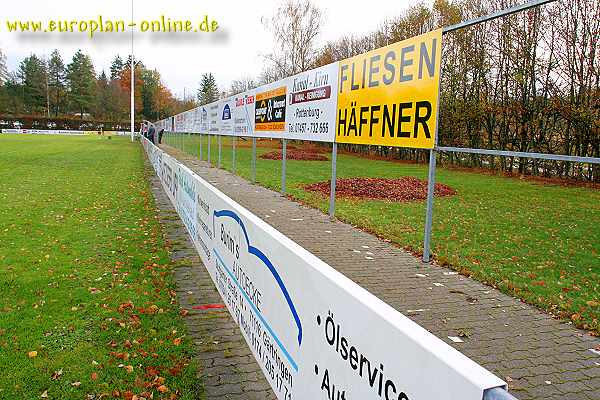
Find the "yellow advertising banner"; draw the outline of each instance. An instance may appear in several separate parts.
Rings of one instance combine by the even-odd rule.
[[[438,97],[440,73],[442,31],[440,29],[347,59],[339,62],[338,108],[336,126],[336,142],[345,143],[419,148],[434,148],[435,141],[438,107]]]

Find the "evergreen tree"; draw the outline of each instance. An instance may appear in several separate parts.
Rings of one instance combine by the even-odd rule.
[[[25,106],[26,111],[34,114],[39,113],[43,113],[47,103],[47,73],[46,64],[34,54],[21,61],[19,68],[18,76],[21,81],[22,87],[23,102]]]
[[[157,99],[159,91],[160,79],[160,73],[156,70],[142,69],[142,96],[143,114],[146,119],[153,120],[157,119],[158,111],[158,104]]]
[[[110,71],[110,78],[111,80],[115,80],[119,79],[125,65],[123,61],[119,55],[117,55],[114,59],[111,64]]]
[[[65,84],[66,72],[64,63],[59,52],[55,49],[51,55],[48,64],[48,81],[49,95],[50,109],[55,116],[58,116],[61,111],[65,111],[63,106],[65,102]]]
[[[90,111],[94,104],[94,98],[96,86],[96,79],[92,62],[89,56],[82,53],[79,49],[74,55],[72,61],[67,67],[67,78],[69,89],[70,101],[73,107],[79,114],[82,118],[84,113]]]
[[[212,73],[204,73],[198,90],[197,97],[200,104],[207,104],[215,101],[219,99],[219,91],[214,77]]]
[[[24,113],[23,90],[23,86],[20,81],[18,73],[13,72],[8,74],[8,79],[2,86],[2,94],[4,98],[0,98],[0,112],[18,115]]]
[[[136,69],[137,72],[137,68],[141,68],[144,69],[145,67],[143,63],[140,59],[136,58],[134,62]],[[130,54],[124,64],[124,68],[130,67],[131,63],[131,60],[132,58]]]
[[[110,84],[107,77],[105,72],[102,71],[97,80],[97,92],[94,116],[101,119],[107,119],[108,109],[110,106],[111,99],[110,98]]]

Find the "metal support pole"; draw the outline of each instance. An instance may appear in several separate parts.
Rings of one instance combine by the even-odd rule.
[[[234,135],[232,138],[232,173],[235,174],[236,168],[236,138]]]
[[[252,183],[256,183],[256,139],[254,136],[252,139],[252,151],[251,170],[251,175]]]
[[[208,137],[207,152],[207,160],[210,165],[211,161],[211,136],[209,133]]]
[[[596,164],[600,164],[600,158],[596,157],[587,157],[553,154],[509,151],[499,150],[468,148],[437,146],[436,151],[443,151],[463,153],[489,155],[503,157],[518,157],[536,159],[553,160],[571,162]]]
[[[222,158],[222,137],[220,134],[218,137],[218,160],[217,167],[220,168],[221,168]]]
[[[434,198],[436,163],[436,151],[431,148],[430,153],[429,167],[428,182],[427,205],[424,239],[423,262],[428,263],[430,260],[430,249],[432,225],[433,202]]]
[[[199,158],[201,162],[203,158],[203,143],[204,135],[200,134],[200,139],[199,150],[200,154]]]
[[[281,193],[285,195],[286,191],[286,139],[282,139],[282,157],[281,178]]]
[[[189,133],[185,133],[185,131],[182,138],[182,150],[185,154],[185,146],[187,139],[187,138],[189,135]]]
[[[516,13],[535,7],[540,6],[557,0],[532,0],[522,4],[515,5],[511,7],[501,10],[495,12],[491,14],[479,17],[469,20],[453,25],[442,28],[442,33],[445,34],[456,30],[461,29],[475,25],[484,22]]]
[[[330,188],[330,192],[329,215],[332,220],[335,215],[335,202],[336,184],[336,180],[337,148],[337,142],[333,142],[332,155],[331,178]]]

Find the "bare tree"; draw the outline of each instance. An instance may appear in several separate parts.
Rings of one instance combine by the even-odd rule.
[[[276,45],[275,51],[265,57],[271,63],[269,76],[274,74],[279,78],[289,76],[313,68],[317,54],[317,38],[320,32],[322,20],[322,14],[318,7],[309,0],[286,0],[274,13],[273,17],[264,21],[265,26],[272,32]]]
[[[249,77],[243,77],[233,81],[228,92],[229,97],[257,87],[257,85],[253,79]]]

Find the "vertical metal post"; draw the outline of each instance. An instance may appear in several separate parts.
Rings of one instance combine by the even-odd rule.
[[[185,154],[185,146],[187,139],[187,138],[189,135],[189,133],[184,132],[182,140],[182,150]]]
[[[232,136],[232,173],[235,174],[236,168],[236,136]]]
[[[424,238],[423,261],[427,263],[430,261],[430,249],[432,225],[432,220],[433,206],[435,183],[436,161],[436,153],[435,149],[431,149],[430,152],[429,168],[428,181],[427,206]]]
[[[251,170],[251,175],[252,183],[256,183],[256,139],[254,136],[252,139],[252,151]]]
[[[218,137],[218,160],[217,167],[220,168],[221,168],[222,156],[222,137],[220,134]]]
[[[281,179],[281,193],[284,194],[286,193],[286,139],[282,139],[282,158]]]
[[[208,137],[207,152],[207,160],[210,165],[211,159],[211,136],[209,133]]]
[[[430,263],[431,249],[432,221],[435,184],[436,168],[436,148],[438,144],[439,130],[439,118],[441,105],[440,104],[441,84],[439,84],[437,100],[438,107],[436,113],[436,123],[435,128],[434,143],[433,147],[430,151],[430,156],[428,174],[428,184],[427,203],[425,227],[424,237],[423,262]]]
[[[337,148],[337,142],[333,142],[332,154],[331,179],[330,188],[330,192],[329,215],[332,220],[335,215],[335,202],[336,184],[336,180]]]
[[[200,134],[200,139],[199,150],[200,154],[199,158],[201,162],[203,158],[203,143],[204,135]]]

